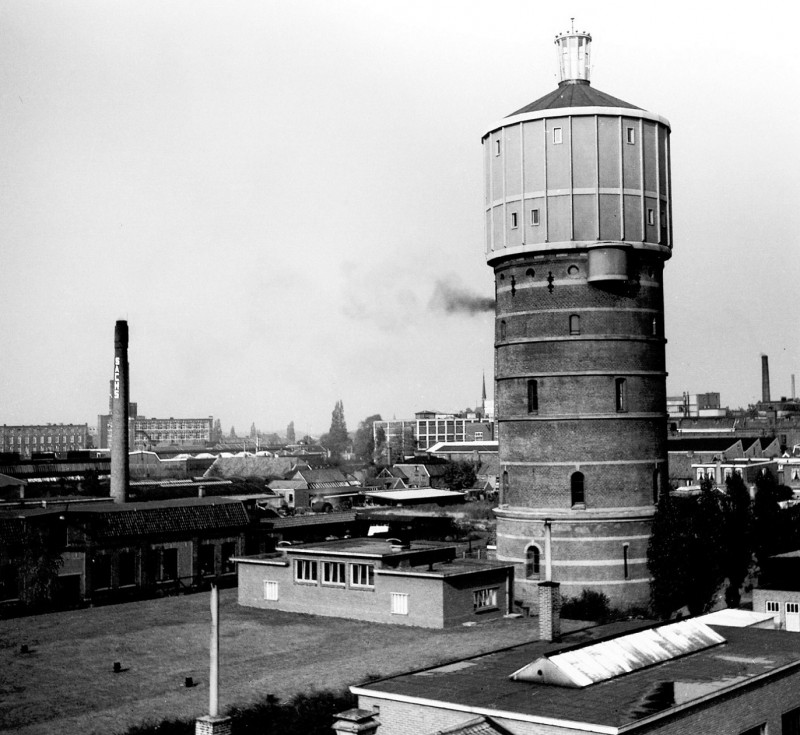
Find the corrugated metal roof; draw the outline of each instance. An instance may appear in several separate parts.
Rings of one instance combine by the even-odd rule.
[[[725,639],[708,626],[694,619],[690,619],[634,633],[588,646],[544,656],[518,670],[511,675],[510,679],[569,687],[581,688],[659,663],[724,643]]]

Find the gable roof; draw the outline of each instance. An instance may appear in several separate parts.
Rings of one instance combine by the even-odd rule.
[[[640,631],[616,638],[554,654],[542,656],[513,673],[510,679],[577,688],[581,688],[659,663],[724,643],[726,639],[705,624],[693,619],[689,619],[655,628]]]
[[[80,508],[73,513],[89,522],[89,533],[98,539],[160,535],[172,533],[199,532],[226,529],[244,529],[250,522],[242,502],[216,497],[209,497],[119,504],[115,503],[99,504]]]

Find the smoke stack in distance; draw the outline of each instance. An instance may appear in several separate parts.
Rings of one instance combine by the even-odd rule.
[[[127,320],[119,320],[115,326],[115,345],[114,368],[112,383],[112,426],[110,494],[113,502],[126,503],[130,477],[129,470],[129,426],[128,422],[129,404],[128,330]]]
[[[761,355],[762,367],[762,403],[769,403],[771,399],[770,396],[770,385],[769,374],[768,357],[765,353]]]

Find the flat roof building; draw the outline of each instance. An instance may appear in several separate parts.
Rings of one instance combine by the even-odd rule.
[[[439,628],[471,621],[501,616],[509,612],[513,590],[513,566],[470,559],[456,559],[456,547],[433,543],[405,544],[393,539],[357,538],[285,547],[275,553],[237,558],[239,579],[239,605],[415,626]]]
[[[403,735],[407,733],[503,733],[544,735],[642,733],[796,733],[800,724],[800,636],[760,628],[710,626],[692,619],[601,639],[603,628],[579,632],[571,636],[579,645],[553,645],[537,641],[352,687],[360,710],[376,713],[380,723],[376,735]]]

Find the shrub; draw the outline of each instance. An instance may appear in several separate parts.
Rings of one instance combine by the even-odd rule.
[[[608,597],[603,593],[587,589],[583,589],[579,597],[565,598],[562,604],[560,613],[562,617],[571,619],[604,622],[612,617],[612,611]]]

